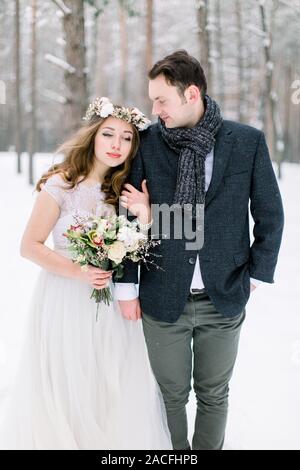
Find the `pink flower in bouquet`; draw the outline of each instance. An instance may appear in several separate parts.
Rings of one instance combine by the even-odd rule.
[[[103,238],[101,237],[96,234],[92,237],[92,239],[94,244],[99,247],[103,246],[104,242]]]

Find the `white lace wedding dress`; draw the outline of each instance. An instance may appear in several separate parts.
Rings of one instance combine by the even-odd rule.
[[[28,331],[17,376],[0,430],[0,449],[172,449],[161,392],[152,374],[140,320],[136,322],[124,320],[115,301],[110,306],[100,305],[98,322],[96,319],[96,304],[90,297],[92,288],[89,284],[59,276],[42,269],[31,302]],[[53,230],[54,250],[67,257],[67,239],[62,235],[73,222],[73,215],[103,214],[115,209],[105,203],[100,184],[88,186],[83,181],[72,190],[67,190],[60,175],[53,175],[43,187],[59,204],[61,211],[59,219]]]

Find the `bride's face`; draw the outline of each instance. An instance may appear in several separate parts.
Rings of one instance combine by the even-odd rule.
[[[133,134],[132,126],[128,123],[120,119],[113,117],[108,117],[99,128],[95,138],[95,147],[94,149],[96,161],[109,167],[115,167],[121,165],[128,157],[132,148]]]

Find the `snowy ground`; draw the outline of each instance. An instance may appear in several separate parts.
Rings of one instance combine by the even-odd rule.
[[[247,317],[242,332],[238,359],[231,385],[231,400],[226,443],[226,449],[240,450],[253,449],[300,449],[300,302],[299,298],[300,274],[300,252],[299,248],[300,232],[300,166],[287,164],[283,168],[284,179],[280,185],[284,202],[286,221],[284,237],[274,284],[262,284],[252,295],[247,307]],[[0,167],[1,183],[0,192],[1,226],[0,240],[2,245],[0,281],[1,290],[0,301],[0,404],[3,403],[7,387],[16,370],[27,314],[27,308],[33,287],[39,268],[33,265],[19,256],[19,243],[34,200],[33,188],[27,185],[27,159],[24,160],[24,173],[18,176],[15,171],[16,163],[13,154],[0,153]],[[52,162],[52,155],[37,155],[35,170],[37,178]],[[192,394],[188,409],[190,431],[193,426],[195,406],[194,398]]]

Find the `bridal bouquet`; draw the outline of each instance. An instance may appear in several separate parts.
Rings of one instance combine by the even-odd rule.
[[[130,260],[134,262],[143,262],[153,264],[158,268],[153,262],[147,259],[150,255],[154,255],[149,250],[160,242],[159,241],[149,240],[147,236],[141,232],[137,221],[129,222],[125,216],[110,215],[83,219],[75,218],[75,225],[71,225],[64,235],[69,241],[69,248],[72,260],[82,266],[82,269],[86,269],[89,264],[107,271],[113,271],[115,280],[120,279],[123,275],[123,271],[124,267],[122,263],[126,260]],[[91,296],[97,302],[97,319],[98,315],[99,304],[103,302],[108,305],[112,299],[110,288],[108,287],[100,290],[94,289]]]

